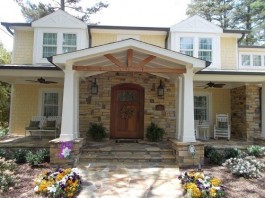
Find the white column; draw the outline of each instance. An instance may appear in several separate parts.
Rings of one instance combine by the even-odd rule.
[[[262,85],[262,90],[261,97],[262,95],[261,100],[262,100],[261,102],[262,108],[261,106],[262,113],[261,111],[262,118],[261,122],[262,121],[261,137],[264,138],[265,138],[265,82],[263,82]]]
[[[182,78],[183,77],[179,76],[175,79],[175,103],[176,109],[175,107],[176,115],[176,133],[175,138],[179,140],[182,134]]]
[[[183,74],[182,77],[182,102],[182,106],[181,110],[182,114],[182,123],[180,141],[185,142],[196,142],[194,128],[194,109],[193,96],[194,98],[193,91],[193,78],[194,74],[193,73],[192,68],[187,68],[187,73]]]
[[[78,117],[79,101],[79,80],[77,72],[71,69],[72,67],[71,65],[67,65],[65,70],[64,71],[65,75],[64,82],[63,105],[62,110],[62,122],[60,138],[61,141],[69,141],[79,137],[78,127],[79,123]]]

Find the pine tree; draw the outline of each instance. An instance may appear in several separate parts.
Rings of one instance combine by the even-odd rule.
[[[21,8],[21,11],[27,22],[31,22],[41,18],[59,9],[65,10],[74,11],[76,15],[76,17],[85,22],[90,23],[91,23],[90,19],[90,15],[94,14],[103,9],[108,7],[108,3],[105,3],[101,1],[95,4],[94,6],[86,8],[83,8],[80,4],[82,0],[60,0],[60,2],[55,1],[54,0],[52,5],[51,3],[45,4],[40,2],[37,4],[31,3],[30,1],[26,1],[26,3],[23,2],[23,0],[15,0]]]

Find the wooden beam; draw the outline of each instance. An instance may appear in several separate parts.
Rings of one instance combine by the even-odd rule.
[[[105,54],[104,56],[117,66],[120,67],[125,67],[125,65],[120,62],[121,61],[116,58],[111,54]]]
[[[133,50],[132,49],[128,49],[127,52],[127,65],[128,67],[132,67],[133,61]]]
[[[105,66],[86,66],[74,65],[73,68],[73,70],[80,71],[110,71],[117,72],[121,71],[128,72],[135,72],[154,73],[170,73],[181,74],[186,73],[186,69],[184,68],[164,68],[158,67],[160,68],[142,67],[123,67]]]
[[[156,58],[156,56],[150,55],[148,57],[142,60],[142,61],[135,65],[135,67],[142,67],[151,61],[155,58]]]

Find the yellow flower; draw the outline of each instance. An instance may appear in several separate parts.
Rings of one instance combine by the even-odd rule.
[[[215,198],[217,194],[216,193],[216,189],[212,188],[209,190],[209,194],[211,198]]]
[[[218,186],[221,184],[221,180],[220,180],[217,178],[212,178],[214,179],[210,179],[212,180],[210,181],[212,185],[217,187]]]
[[[195,171],[190,171],[187,173],[189,177],[194,177],[195,175]]]
[[[201,196],[201,192],[199,188],[197,187],[196,187],[192,189],[192,193],[194,198],[200,198]]]
[[[190,189],[197,188],[196,184],[192,182],[188,182],[190,183],[186,183],[184,186],[184,189],[188,189],[186,190]]]
[[[204,179],[204,174],[201,172],[196,172],[195,175],[195,180],[202,179]]]

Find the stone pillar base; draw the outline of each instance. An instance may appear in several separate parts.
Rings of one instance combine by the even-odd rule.
[[[53,167],[67,168],[71,168],[76,167],[79,162],[79,160],[81,153],[81,149],[83,145],[84,139],[82,138],[77,138],[72,141],[73,143],[73,148],[70,155],[70,159],[60,158],[60,146],[61,142],[59,138],[55,139],[54,139],[49,142],[50,144],[50,165]]]
[[[257,138],[254,138],[254,144],[260,145],[261,146],[265,146],[265,138],[261,137]]]
[[[171,139],[170,141],[173,149],[174,150],[176,159],[176,163],[180,168],[185,167],[191,167],[193,166],[197,168],[199,163],[202,165],[204,162],[204,145],[203,143],[198,141],[196,142],[182,142],[175,139]],[[194,156],[193,157],[189,151],[189,146],[192,145],[194,146],[196,151]]]

